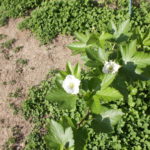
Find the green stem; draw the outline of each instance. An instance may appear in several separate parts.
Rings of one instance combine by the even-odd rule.
[[[132,10],[132,0],[129,0],[129,15],[131,18]]]
[[[64,146],[62,144],[60,147],[60,150],[64,150]]]

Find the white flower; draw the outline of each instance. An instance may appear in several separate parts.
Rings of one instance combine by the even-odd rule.
[[[107,74],[111,73],[109,74],[113,74],[117,72],[118,72],[118,71],[120,67],[120,65],[112,61],[107,62],[107,60],[104,65],[102,70],[103,72],[103,73]]]
[[[65,91],[70,94],[78,94],[79,92],[80,80],[76,78],[72,75],[67,75],[65,79],[66,80],[64,80],[62,85]]]

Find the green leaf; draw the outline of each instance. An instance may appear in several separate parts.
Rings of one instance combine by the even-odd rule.
[[[109,87],[102,89],[98,91],[97,90],[96,97],[97,95],[100,99],[101,100],[106,101],[104,102],[108,102],[112,101],[117,100],[123,97],[121,93],[117,90],[113,88]]]
[[[145,65],[150,65],[150,54],[142,52],[137,52],[132,59],[132,60],[135,64],[140,66]]]
[[[79,79],[80,79],[80,75],[81,71],[80,65],[77,63],[74,69],[74,75]]]
[[[123,23],[119,25],[119,28],[117,34],[118,38],[121,34],[127,33],[129,31],[130,23],[129,24],[130,20],[129,19],[123,22]]]
[[[120,117],[124,114],[121,111],[117,110],[109,110],[107,111],[106,111],[102,113],[99,115],[95,115],[93,120],[92,123],[92,127],[96,133],[102,132],[107,133],[111,132],[113,130],[113,126],[122,118]]]
[[[73,51],[73,54],[77,54],[84,53],[85,52],[85,48],[89,47],[85,44],[87,43],[78,42],[74,42],[68,45],[66,46]]]
[[[69,74],[73,75],[74,72],[72,66],[70,62],[67,62],[66,67],[66,72]]]
[[[94,34],[91,34],[86,44],[92,46],[100,46],[100,41],[98,35],[93,33]]]
[[[125,63],[126,65],[126,63],[131,61],[133,56],[136,52],[136,40],[132,41],[129,45],[130,46],[122,47],[121,45],[121,51],[122,57]]]
[[[88,36],[81,33],[75,32],[74,34],[76,38],[80,41],[84,43],[86,43],[89,37]]]
[[[113,131],[113,129],[111,125],[110,119],[108,118],[102,118],[102,116],[100,115],[96,115],[93,120],[91,126],[94,130],[96,133],[102,133],[100,132],[104,133],[108,133]]]
[[[106,43],[105,44],[106,41],[107,40],[112,38],[114,36],[112,34],[103,32],[102,33],[99,38],[100,42],[100,44],[101,48],[105,48],[104,47]]]
[[[89,104],[91,105],[89,105],[92,112],[92,113],[97,114],[99,114],[101,112],[101,108],[100,101],[96,96],[93,96],[93,99],[91,99]]]
[[[108,53],[104,50],[100,48],[99,47],[98,52],[99,61],[103,63],[106,61],[108,61]]]
[[[59,106],[64,109],[70,109],[68,110],[72,109],[75,109],[76,105],[76,101],[77,97],[74,95],[66,93],[63,89],[54,88],[56,89],[51,89],[51,90],[47,92],[46,99],[52,102],[54,102],[58,103]]]
[[[119,120],[120,120],[122,115],[123,115],[122,111],[118,110],[114,110],[113,109],[106,111],[103,113],[101,113],[102,118],[104,119],[105,118],[109,118],[111,123],[111,125],[116,125]]]
[[[103,79],[102,77],[101,88],[103,89],[109,86],[114,80],[116,76],[116,74],[104,74]]]
[[[45,136],[45,140],[48,147],[49,148],[51,149],[52,148],[56,150],[60,150],[60,148],[64,149],[65,148],[70,148],[74,146],[73,132],[71,128],[72,127],[69,127],[65,129],[64,129],[62,125],[58,123],[53,120],[51,120],[50,125],[48,128],[48,134],[49,135]]]
[[[98,54],[97,50],[89,48],[87,48],[86,51],[86,53],[89,59],[93,60],[97,60],[98,58]]]
[[[75,140],[75,150],[86,150],[86,144],[88,137],[88,132],[86,128],[80,128],[76,130],[75,130],[74,134]]]

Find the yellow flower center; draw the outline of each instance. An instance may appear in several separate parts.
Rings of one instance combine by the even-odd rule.
[[[70,83],[69,86],[70,89],[73,89],[74,88],[74,84],[72,83]]]

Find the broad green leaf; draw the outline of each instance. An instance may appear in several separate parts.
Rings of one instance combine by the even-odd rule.
[[[90,108],[92,112],[92,113],[97,114],[99,114],[101,111],[100,100],[95,96],[92,97],[94,98],[90,100]]]
[[[137,52],[132,59],[132,61],[137,65],[141,65],[139,66],[144,65],[150,65],[150,54],[142,52]]]
[[[70,62],[67,62],[66,67],[66,72],[69,74],[73,75],[74,72],[72,66]]]
[[[97,50],[89,48],[87,48],[86,51],[86,53],[89,59],[93,60],[97,60],[98,58],[98,54]]]
[[[123,97],[121,93],[117,90],[113,88],[109,87],[102,89],[98,91],[97,90],[96,97],[97,95],[100,99],[101,100],[106,101],[104,102],[108,102],[112,101],[117,100]]]
[[[46,143],[49,149],[54,148],[52,149],[59,150],[60,150],[60,148],[64,149],[65,148],[70,148],[74,146],[73,132],[71,128],[72,127],[69,127],[65,129],[64,129],[62,125],[53,120],[51,120],[50,125],[48,128],[48,134],[45,138]]]
[[[92,46],[100,46],[100,41],[98,35],[93,33],[94,34],[91,34],[86,44]]]
[[[113,126],[122,118],[120,117],[124,114],[120,111],[118,110],[109,110],[105,111],[106,112],[99,114],[101,115],[95,115],[95,116],[92,122],[92,127],[96,133],[99,132],[97,133],[102,132],[107,133],[112,131],[113,130]]]
[[[94,130],[96,133],[102,133],[100,132],[104,133],[108,133],[113,131],[113,129],[111,125],[110,119],[108,117],[106,118],[102,118],[102,116],[100,115],[96,115],[93,120],[91,126]]]
[[[103,89],[109,86],[114,80],[116,76],[116,74],[104,74],[101,80],[102,80],[101,85],[102,90]]]
[[[130,46],[122,47],[121,45],[121,51],[122,57],[125,63],[126,65],[126,63],[131,61],[132,59],[132,58],[136,52],[136,40],[132,41],[129,45]]]
[[[62,124],[64,128],[72,127],[71,128],[73,129],[77,127],[74,125],[78,123],[76,121],[72,119],[67,116],[63,116],[61,119],[60,123]]]
[[[103,113],[101,113],[102,119],[107,118],[109,118],[111,123],[111,125],[113,125],[117,124],[117,123],[121,118],[122,114],[123,115],[122,111],[118,110],[114,110],[113,109],[106,111]]]
[[[103,32],[102,33],[99,38],[100,42],[101,49],[102,48],[104,48],[106,40],[110,39],[114,36],[112,34]]]
[[[100,104],[99,96],[96,95],[95,94],[91,100],[90,98],[88,104],[91,110],[91,112],[95,114],[99,114],[106,111],[108,108]]]
[[[58,104],[61,108],[68,109],[75,109],[76,105],[76,101],[77,97],[74,95],[66,93],[63,89],[54,88],[56,89],[51,89],[51,90],[47,92],[46,99],[52,102],[54,102],[58,103]]]
[[[108,53],[104,50],[100,48],[99,47],[98,52],[99,61],[103,63],[106,61],[108,61]]]
[[[66,46],[73,51],[73,54],[80,54],[85,52],[85,48],[89,47],[85,44],[87,43],[78,42],[74,42],[68,45]]]
[[[129,24],[130,20],[129,19],[123,22],[123,23],[119,25],[119,28],[117,34],[118,38],[121,34],[127,33],[129,31],[130,23]]]
[[[86,144],[88,137],[88,132],[86,128],[80,128],[74,131],[75,145],[75,150],[86,150]]]
[[[86,43],[89,38],[87,35],[77,32],[74,33],[74,34],[76,38],[80,41],[84,43]]]

